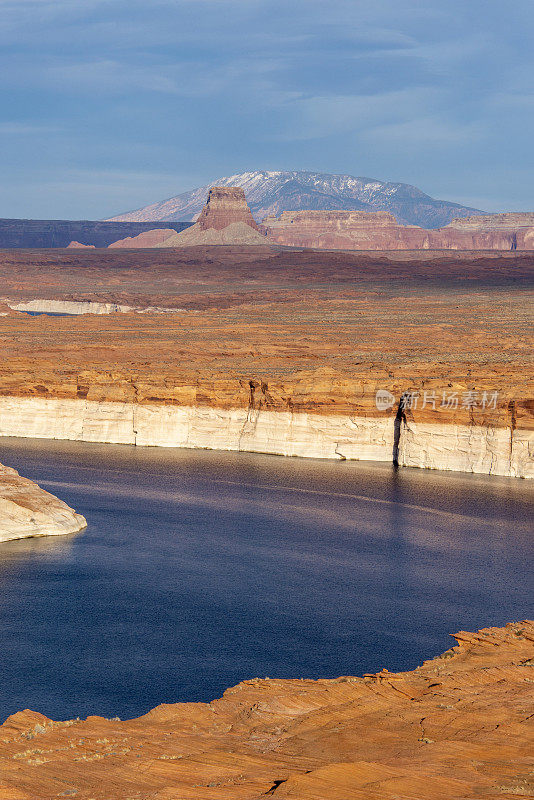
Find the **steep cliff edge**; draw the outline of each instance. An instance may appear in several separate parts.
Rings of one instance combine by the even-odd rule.
[[[212,187],[209,192],[207,201],[200,214],[198,220],[194,225],[182,232],[169,237],[155,246],[160,248],[203,245],[266,245],[265,237],[254,220],[249,207],[246,201],[243,189],[239,187]]]
[[[90,251],[63,251],[57,264],[55,256],[4,254],[3,291],[11,295],[10,305],[32,303],[46,289],[48,301],[113,304],[146,311],[54,317],[16,313],[0,317],[0,434],[175,447],[206,447],[316,457],[381,460],[414,466],[528,477],[534,470],[534,386],[531,367],[531,311],[532,259],[524,254],[411,258],[385,258],[353,253],[300,252],[231,247],[102,252],[96,264]],[[405,395],[411,395],[401,421],[397,420],[398,404]],[[377,406],[377,393],[391,401]],[[175,313],[152,313],[174,307]]]
[[[160,705],[142,717],[123,722],[90,715],[85,721],[54,722],[36,711],[22,711],[9,717],[0,729],[0,794],[11,800],[50,800],[66,795],[82,800],[124,800],[132,797],[159,800],[251,800],[272,796],[284,800],[461,800],[533,797],[532,671],[534,660],[534,622],[524,621],[472,633],[458,632],[456,646],[410,672],[392,673],[385,669],[376,674],[317,680],[251,679],[227,690],[221,698],[210,703],[181,703]]]
[[[464,250],[534,250],[534,213],[488,215],[456,219],[443,228],[428,230],[420,227],[399,224],[393,215],[383,212],[345,211],[297,211],[284,213],[279,217],[269,216],[263,220],[261,227],[269,240],[279,245],[328,249],[381,250],[453,249]]]
[[[0,543],[15,539],[74,533],[86,527],[86,521],[82,515],[78,514],[65,503],[46,491],[30,480],[19,475],[17,471],[0,464]]]

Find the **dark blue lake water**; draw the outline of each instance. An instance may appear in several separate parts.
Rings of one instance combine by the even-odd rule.
[[[87,517],[89,528],[76,536],[25,540],[0,545],[0,718],[26,706],[57,719],[96,714],[125,718],[139,715],[159,703],[212,699],[240,680],[252,677],[327,677],[371,671],[408,669],[452,646],[448,633],[521,619],[532,614],[531,564],[533,555],[531,485],[519,480],[402,469],[396,472],[391,465],[287,459],[259,455],[1,439],[0,459],[61,497]]]

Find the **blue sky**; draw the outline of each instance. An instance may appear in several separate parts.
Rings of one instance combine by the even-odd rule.
[[[0,147],[0,217],[101,218],[160,200],[227,174],[252,169],[301,169],[350,174],[414,184],[435,197],[453,200],[487,210],[534,210],[534,159],[532,153],[534,109],[533,0],[312,0],[0,0]]]

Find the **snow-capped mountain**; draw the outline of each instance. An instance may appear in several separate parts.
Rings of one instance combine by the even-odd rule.
[[[360,177],[296,171],[252,171],[215,179],[204,186],[157,203],[112,218],[113,221],[194,221],[205,203],[209,189],[213,186],[239,186],[243,188],[248,202],[257,221],[261,221],[267,215],[279,215],[284,211],[307,210],[346,210],[387,211],[393,214],[400,223],[419,225],[430,229],[448,224],[455,217],[463,217],[484,212],[454,203],[434,199],[414,186],[402,183],[392,183]]]

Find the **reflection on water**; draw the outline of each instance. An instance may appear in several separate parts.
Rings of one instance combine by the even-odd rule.
[[[11,541],[0,543],[0,575],[8,569],[11,564],[21,558],[31,556],[41,560],[60,558],[65,558],[72,545],[72,540],[77,534],[62,536],[51,536],[37,537]]]
[[[134,717],[161,702],[210,699],[241,679],[254,676],[313,677],[407,668],[450,647],[449,631],[501,624],[530,615],[529,562],[531,558],[531,485],[519,480],[395,469],[390,465],[286,459],[259,455],[0,439],[0,459],[55,492],[88,518],[89,529],[73,536],[18,541],[0,545],[0,667],[2,678],[0,717],[27,706],[59,719],[92,713]]]

